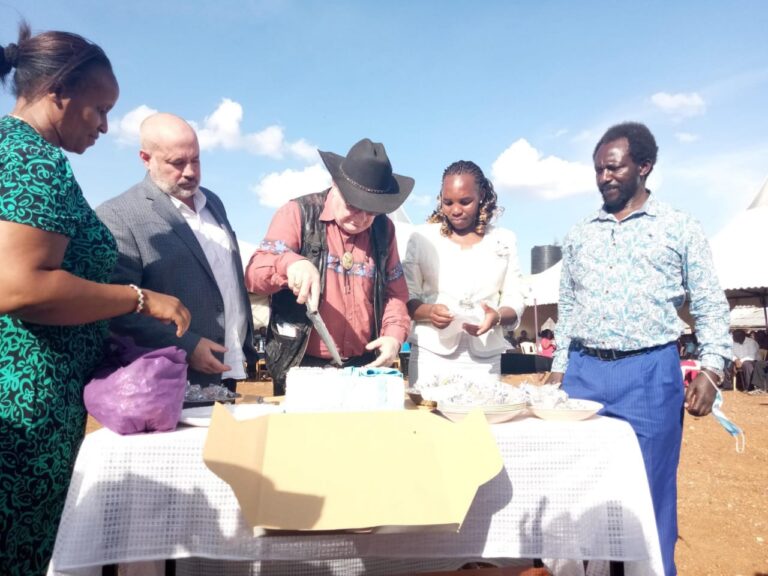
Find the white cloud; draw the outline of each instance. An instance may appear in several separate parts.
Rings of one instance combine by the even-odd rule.
[[[281,172],[270,173],[262,178],[259,183],[252,187],[252,191],[259,197],[262,205],[270,207],[279,207],[295,197],[314,192],[318,192],[330,186],[331,180],[330,175],[321,163],[316,163],[302,170],[296,170],[288,169]]]
[[[145,105],[140,106],[129,112],[121,118],[117,118],[112,121],[110,130],[118,143],[129,145],[135,144],[139,142],[139,129],[142,122],[148,116],[158,111]]]
[[[289,147],[292,153],[298,157],[310,162],[316,161],[318,157],[318,148],[303,139],[297,141],[290,144]]]
[[[674,135],[680,143],[690,143],[699,140],[699,135],[685,132],[679,132]]]
[[[292,143],[285,139],[284,130],[281,126],[271,125],[258,132],[243,133],[241,127],[244,114],[242,104],[225,97],[216,109],[200,123],[193,121],[188,121],[197,131],[201,150],[213,150],[219,148],[226,150],[243,150],[254,155],[280,159],[290,155],[308,163],[317,160],[317,148],[302,138]],[[113,121],[115,134],[119,143],[132,144],[139,141],[139,128],[141,121],[156,110],[142,104],[121,118]]]
[[[242,120],[243,114],[242,106],[238,103],[228,99],[223,99],[220,105],[210,116],[206,117],[201,128],[197,129],[199,142],[202,150],[207,150],[219,147],[226,149],[235,149],[240,147],[241,143],[240,125]]]
[[[246,134],[243,138],[243,142],[246,149],[254,155],[267,156],[278,159],[282,158],[287,148],[282,127],[272,125],[257,133]]]
[[[519,139],[503,152],[492,164],[492,178],[497,191],[523,191],[540,198],[548,200],[595,192],[594,169],[589,165],[569,161],[553,156],[542,157],[541,153],[533,147],[524,139]]]
[[[664,92],[659,92],[651,95],[651,102],[662,111],[666,113],[679,118],[696,116],[704,114],[706,110],[706,105],[704,100],[697,92],[672,94]]]

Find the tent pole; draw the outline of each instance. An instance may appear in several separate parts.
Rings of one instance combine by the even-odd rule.
[[[537,300],[538,299],[534,298],[534,318],[535,340],[537,352],[539,347],[539,332],[537,304]]]

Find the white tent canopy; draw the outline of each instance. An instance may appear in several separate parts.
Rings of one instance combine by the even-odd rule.
[[[523,279],[525,286],[525,299],[526,309],[521,320],[520,328],[538,336],[540,330],[546,327],[540,323],[556,322],[557,316],[557,303],[559,299],[559,287],[562,262],[558,262],[549,268],[537,274],[524,275]]]
[[[754,328],[761,328],[765,327],[765,322],[764,309],[760,307],[746,306],[735,306],[730,313],[730,324],[731,328],[741,328],[745,329]]]
[[[768,270],[761,258],[760,248],[764,245],[766,236],[766,223],[768,223],[768,179],[767,177],[751,205],[743,212],[739,214],[711,239],[714,264],[722,286],[731,306],[742,305],[759,306],[763,314],[763,326],[768,327]]]
[[[552,304],[556,304],[559,299],[559,289],[562,261],[560,261],[549,268],[542,272],[525,276],[524,281],[527,287],[526,306]]]
[[[738,215],[713,237],[711,241],[714,263],[722,286],[731,301],[737,300],[739,304],[752,304],[765,305],[765,297],[768,290],[768,269],[761,260],[759,249],[765,242],[768,219],[768,178],[763,185],[748,209]],[[762,294],[763,301],[759,300]]]

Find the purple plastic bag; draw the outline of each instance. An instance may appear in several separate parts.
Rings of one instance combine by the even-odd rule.
[[[174,346],[154,350],[136,346],[131,338],[111,336],[108,343],[104,361],[84,389],[84,402],[89,413],[104,426],[119,434],[174,430],[181,415],[187,379],[186,351]]]

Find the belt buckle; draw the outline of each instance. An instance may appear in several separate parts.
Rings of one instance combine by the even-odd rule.
[[[597,355],[600,360],[607,361],[613,361],[617,360],[616,354],[615,350],[611,349],[606,350],[604,349],[597,349]]]

